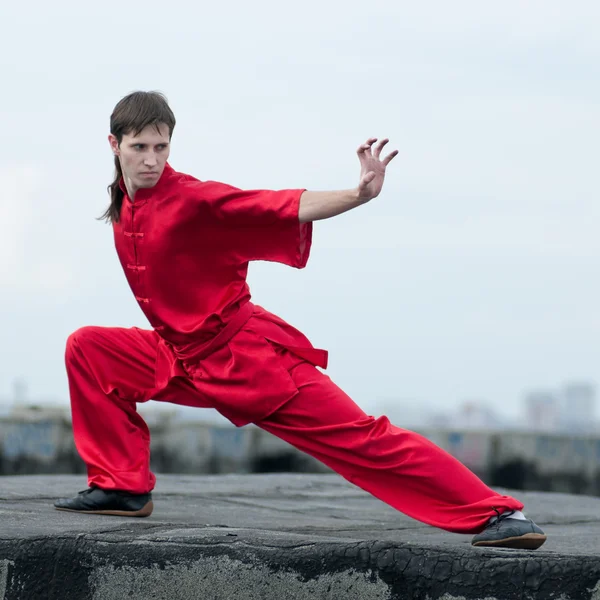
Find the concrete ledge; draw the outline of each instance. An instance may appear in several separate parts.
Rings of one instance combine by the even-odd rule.
[[[155,495],[156,512],[149,519],[128,519],[80,515],[53,510],[52,499],[86,487],[79,477],[0,477],[0,597],[5,600],[28,599],[94,600],[263,599],[403,599],[600,599],[600,526],[597,521],[600,498],[551,494],[521,494],[531,512],[551,536],[543,550],[528,552],[478,550],[469,545],[469,536],[452,535],[416,523],[333,475],[203,476],[199,477],[161,476]]]
[[[428,427],[415,430],[450,453],[490,485],[515,489],[595,495],[600,495],[600,435],[592,433],[531,432],[511,430],[495,431]],[[180,420],[173,405],[166,407],[158,403],[141,404],[138,408],[151,430],[151,462],[153,470],[163,473],[200,474],[295,472],[300,473],[332,473],[322,463],[254,425],[236,429],[221,416],[219,422]],[[75,448],[68,405],[56,407],[22,407],[9,416],[0,418],[0,475],[43,474],[85,474],[85,466]]]

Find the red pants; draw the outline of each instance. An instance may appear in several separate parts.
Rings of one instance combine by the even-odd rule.
[[[323,373],[286,350],[279,348],[278,352],[300,393],[256,425],[321,461],[346,479],[405,514],[427,524],[456,533],[478,533],[496,511],[522,510],[523,504],[511,497],[500,495],[493,491],[456,459],[420,435],[393,426],[385,416],[377,419],[367,415]],[[71,398],[73,425],[76,446],[88,469],[89,485],[141,493],[153,490],[156,479],[149,466],[150,438],[148,427],[136,410],[136,403],[151,399],[190,406],[207,407],[211,402],[197,392],[192,380],[180,377],[172,379],[166,388],[157,391],[155,383],[155,366],[158,337],[155,332],[136,329],[85,327],[72,334],[67,343],[66,362]]]

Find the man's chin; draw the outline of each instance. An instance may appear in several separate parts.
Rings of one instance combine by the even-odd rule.
[[[138,185],[138,189],[147,189],[155,187],[158,182],[158,178],[154,178],[156,179],[147,179],[140,181]]]

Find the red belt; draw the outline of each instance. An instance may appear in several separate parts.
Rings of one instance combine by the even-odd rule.
[[[161,338],[159,342],[157,351],[156,370],[156,385],[158,389],[163,389],[167,386],[170,379],[175,376],[189,376],[181,362],[197,362],[206,358],[219,349],[226,345],[242,328],[248,322],[254,311],[254,305],[248,301],[234,316],[217,335],[207,342],[201,344],[193,343],[182,346],[173,347]]]

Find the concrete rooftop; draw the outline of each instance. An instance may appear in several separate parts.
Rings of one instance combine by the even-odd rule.
[[[600,498],[542,493],[515,493],[525,501],[527,513],[550,535],[544,547],[534,552],[472,548],[469,536],[446,533],[415,522],[334,475],[277,475],[159,476],[154,496],[155,510],[151,518],[139,519],[74,514],[54,510],[52,500],[87,488],[82,476],[25,476],[0,478],[0,599],[9,600],[99,600],[258,599],[397,600],[440,599],[600,599]]]

